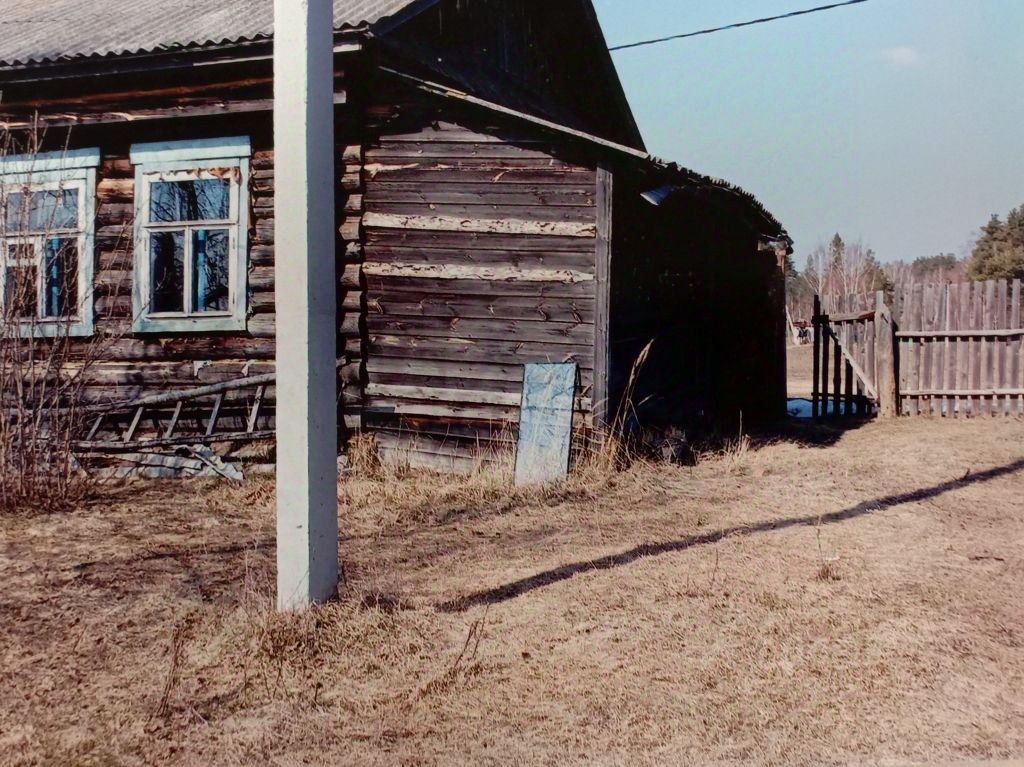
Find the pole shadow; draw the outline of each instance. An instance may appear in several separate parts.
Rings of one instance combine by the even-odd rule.
[[[453,613],[464,612],[474,607],[499,604],[591,571],[606,570],[628,565],[639,560],[687,550],[694,547],[714,544],[733,536],[748,536],[802,526],[815,526],[821,524],[834,524],[882,511],[902,504],[931,499],[952,491],[1014,474],[1024,469],[1024,459],[975,474],[970,473],[959,479],[904,493],[890,495],[868,501],[831,513],[769,521],[747,526],[736,526],[668,542],[641,545],[623,552],[587,561],[571,563],[494,588],[477,592],[436,606],[438,612]]]

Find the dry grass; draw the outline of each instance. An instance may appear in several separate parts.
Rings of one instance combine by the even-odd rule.
[[[868,425],[823,448],[792,441],[738,444],[689,468],[646,465],[530,494],[516,494],[487,472],[455,480],[384,472],[343,483],[345,584],[340,602],[301,616],[278,616],[271,608],[273,546],[272,485],[155,484],[112,489],[106,502],[66,516],[0,520],[0,761],[4,764],[709,764],[895,764],[1024,756],[1024,555],[1024,423],[907,423]]]

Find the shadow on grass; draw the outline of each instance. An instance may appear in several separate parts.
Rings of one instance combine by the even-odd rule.
[[[587,561],[572,563],[494,588],[478,592],[438,605],[437,609],[442,612],[463,612],[474,607],[506,602],[538,589],[547,587],[590,571],[611,569],[627,565],[642,559],[684,551],[694,547],[713,544],[733,536],[747,536],[796,527],[838,523],[874,513],[907,503],[927,500],[964,487],[1005,477],[1024,470],[1024,458],[1011,463],[975,474],[969,473],[960,479],[946,482],[930,487],[870,500],[836,512],[764,522],[758,524],[726,528],[705,534],[656,544],[644,544],[623,552]]]

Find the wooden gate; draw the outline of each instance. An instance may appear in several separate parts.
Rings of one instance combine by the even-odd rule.
[[[884,416],[928,416],[961,418],[1024,415],[1024,313],[1021,280],[911,286],[894,294],[890,307],[883,293],[815,300],[814,331],[814,382],[812,413],[815,418],[862,416],[874,413]]]
[[[895,409],[893,363],[894,357],[893,344],[894,324],[883,294],[879,292],[873,296],[852,296],[829,300],[824,308],[819,297],[815,296],[813,326],[813,352],[814,356],[812,406],[812,418],[865,417],[881,413],[887,415]]]

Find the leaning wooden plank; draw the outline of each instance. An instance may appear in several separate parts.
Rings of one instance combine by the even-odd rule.
[[[83,441],[73,442],[74,450],[106,452],[110,451],[135,450],[151,448],[199,444],[238,443],[272,440],[277,436],[275,432],[266,430],[252,433],[242,432],[221,433],[208,438],[204,435],[189,435],[167,439],[165,438],[135,441],[129,443],[104,441]]]
[[[516,235],[521,234],[584,238],[597,238],[597,225],[593,222],[545,221],[514,219],[495,219],[483,218],[473,219],[454,216],[421,216],[374,213],[370,212],[363,215],[363,225],[368,228],[398,229],[443,232],[459,232]]]
[[[257,386],[263,384],[273,384],[276,379],[276,374],[266,374],[258,376],[243,378],[205,386],[156,394],[127,401],[91,406],[84,408],[84,412],[110,412],[120,410],[126,410],[138,407],[150,407],[178,402],[180,400],[187,400],[222,394],[226,392]]]

